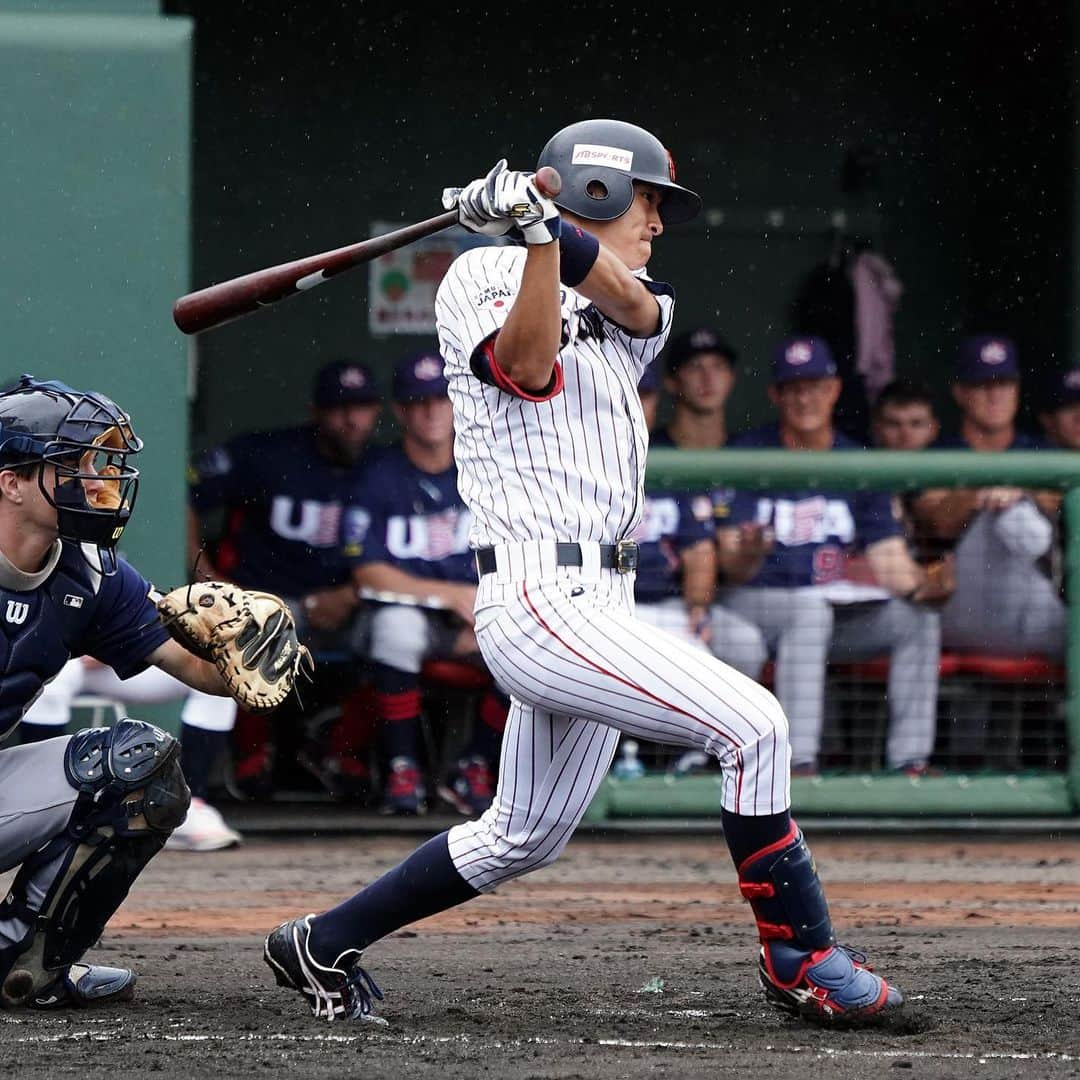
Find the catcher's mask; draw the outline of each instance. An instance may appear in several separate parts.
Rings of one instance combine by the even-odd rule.
[[[129,455],[139,452],[144,445],[132,430],[130,418],[113,401],[96,392],[80,392],[58,381],[40,381],[25,373],[16,386],[0,394],[0,469],[37,465],[38,484],[46,500],[56,509],[59,536],[77,543],[86,558],[86,544],[96,549],[98,565],[93,568],[109,576],[117,570],[115,548],[130,517],[137,493],[139,470],[126,462]],[[55,484],[51,491],[46,481],[46,464],[55,468]]]

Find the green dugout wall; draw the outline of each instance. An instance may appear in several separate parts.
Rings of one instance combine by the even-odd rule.
[[[171,324],[171,305],[189,283],[192,20],[160,15],[158,4],[141,0],[78,0],[34,3],[0,0],[0,238],[1,379],[4,383],[24,372],[99,389],[127,407],[148,447],[138,460],[143,473],[135,519],[125,535],[123,552],[160,587],[184,581],[183,514],[188,435],[187,343]],[[172,727],[178,707],[146,709],[146,717]]]
[[[25,371],[103,390],[129,410],[148,447],[140,460],[143,476],[135,519],[124,539],[125,554],[161,586],[181,582],[183,573],[183,490],[187,450],[187,344],[171,323],[171,305],[189,281],[189,239],[192,21],[159,15],[156,2],[17,3],[0,0],[0,204],[3,208],[3,257],[0,261],[0,311],[4,320],[0,377],[5,382]]]

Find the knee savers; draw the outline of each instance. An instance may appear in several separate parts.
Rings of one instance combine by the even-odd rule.
[[[190,793],[179,766],[180,747],[176,738],[144,721],[123,718],[114,727],[87,729],[78,732],[69,743],[65,760],[65,769],[69,783],[81,793],[68,828],[78,838],[80,830],[112,825],[121,836],[148,831],[162,834],[162,842],[184,820],[190,801]]]
[[[179,744],[172,736],[147,723],[125,718],[113,727],[82,730],[71,739],[64,762],[68,780],[80,792],[67,827],[24,862],[6,899],[0,905],[0,919],[21,921],[28,927],[25,937],[16,946],[0,951],[0,1000],[5,1006],[19,1005],[37,995],[92,946],[146,864],[160,850],[171,831],[184,820],[191,797],[179,765]],[[39,907],[30,897],[44,895]]]

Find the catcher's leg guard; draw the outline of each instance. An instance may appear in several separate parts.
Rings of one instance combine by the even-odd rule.
[[[24,862],[0,908],[0,923],[10,944],[0,950],[0,1004],[10,1007],[28,1003],[66,976],[70,967],[94,944],[140,872],[186,815],[190,794],[179,766],[179,744],[172,736],[147,723],[125,718],[112,728],[86,729],[72,737],[64,762],[69,781],[80,791],[67,828]]]
[[[855,1023],[903,1005],[902,994],[866,967],[866,956],[836,943],[825,897],[811,854],[799,830],[793,823],[790,832],[781,840],[751,855],[738,869],[741,894],[750,902],[757,922],[761,944],[759,975],[767,1000],[780,1009],[816,1021]]]

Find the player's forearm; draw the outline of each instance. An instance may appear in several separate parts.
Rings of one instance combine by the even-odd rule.
[[[635,277],[622,261],[601,244],[597,259],[583,281],[576,287],[576,291],[593,302],[605,316],[632,333],[644,336],[655,334],[659,328],[659,307],[656,300],[639,279]]]
[[[912,509],[915,517],[929,534],[939,539],[954,539],[962,532],[977,511],[977,491],[972,489],[927,491],[915,500]]]
[[[909,597],[925,583],[925,572],[911,557],[902,538],[893,537],[874,544],[867,548],[865,554],[874,577],[880,586],[896,597]]]
[[[704,541],[683,550],[681,554],[682,570],[682,589],[684,602],[689,607],[706,607],[713,602],[717,572],[717,560],[715,547],[711,541]]]
[[[401,570],[388,563],[371,563],[356,568],[353,573],[354,584],[358,587],[402,594],[419,598],[437,596],[443,599],[448,599],[448,589],[455,584],[416,576]]]
[[[509,314],[495,340],[494,349],[496,362],[503,373],[518,386],[529,391],[543,390],[549,385],[561,343],[562,324],[561,318],[558,245],[551,244],[529,246],[519,291]]]
[[[218,670],[213,664],[194,655],[174,640],[170,639],[147,657],[147,662],[160,668],[192,688],[215,696],[231,696]]]

